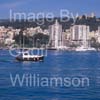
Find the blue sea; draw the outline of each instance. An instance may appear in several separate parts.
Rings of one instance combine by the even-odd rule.
[[[76,52],[58,51],[48,51],[48,55],[45,58],[43,62],[17,62],[14,57],[11,56],[7,50],[0,50],[0,100],[100,100],[100,52]],[[78,77],[88,77],[89,79],[89,86],[83,86],[85,87],[80,86],[76,87],[72,86],[67,87],[65,86],[56,86],[48,87],[50,86],[44,87],[24,86],[20,87],[19,85],[16,85],[14,88],[11,83],[10,75],[11,73],[14,77],[17,73],[18,74],[21,76],[26,73],[33,74],[39,74],[41,78],[42,77],[49,77],[47,78],[54,77],[67,77],[71,78]]]

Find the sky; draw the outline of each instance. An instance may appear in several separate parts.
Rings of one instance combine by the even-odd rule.
[[[100,0],[0,0],[0,19],[9,18],[10,14],[10,10],[11,10],[16,13],[17,12],[23,12],[27,14],[31,12],[36,13],[36,14],[40,12],[42,12],[46,14],[49,12],[55,13],[54,14],[55,16],[59,16],[61,8],[62,9],[70,10],[68,11],[72,13],[75,15],[77,12],[80,15],[86,14],[89,15],[93,12],[94,12],[96,16],[100,17]]]

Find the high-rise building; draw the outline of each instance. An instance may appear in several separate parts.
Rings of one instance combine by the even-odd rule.
[[[100,44],[100,26],[98,27],[97,36],[97,40]]]
[[[99,25],[98,30],[99,36],[100,34],[100,27]]]
[[[50,42],[51,46],[52,47],[57,48],[63,45],[62,32],[62,24],[61,26],[57,20],[56,20],[54,25],[49,26]]]
[[[95,13],[93,11],[91,14],[92,19],[94,16],[95,18]]]
[[[72,41],[79,41],[83,44],[82,45],[86,46],[89,39],[89,30],[90,32],[89,26],[83,25],[73,25],[75,26],[71,27],[71,37]]]

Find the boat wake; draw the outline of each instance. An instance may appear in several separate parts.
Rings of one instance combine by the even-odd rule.
[[[0,62],[13,62],[15,61],[4,59],[0,59]]]

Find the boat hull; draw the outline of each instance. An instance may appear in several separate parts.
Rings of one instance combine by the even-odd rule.
[[[35,61],[33,62],[43,61],[44,60],[44,56],[40,56],[42,57],[38,57],[28,58],[24,58],[16,57],[16,60],[19,61]]]

